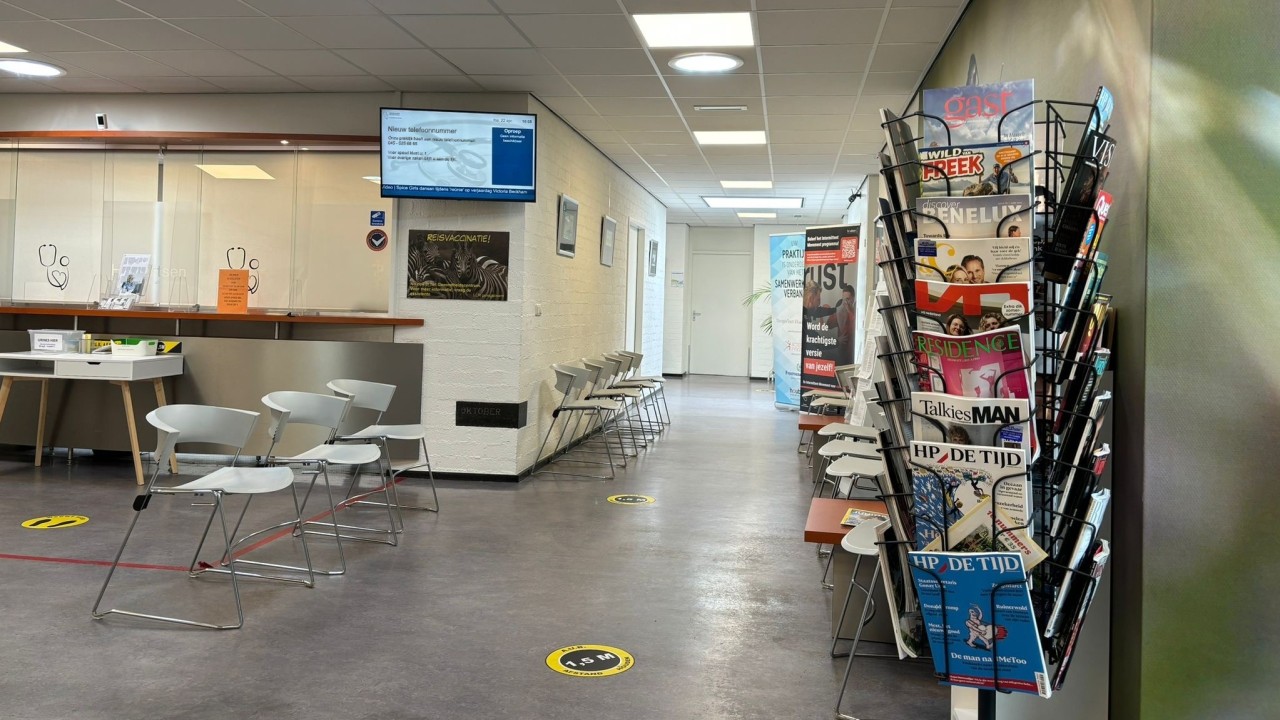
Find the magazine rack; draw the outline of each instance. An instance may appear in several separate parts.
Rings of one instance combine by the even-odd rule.
[[[1009,109],[997,124],[997,142],[1005,141],[1005,119],[1032,106],[1040,117],[1033,123],[1043,148],[1014,162],[1028,162],[1040,183],[1034,185],[1034,247],[1030,263],[1069,262],[1077,287],[1036,278],[1033,282],[1034,352],[1026,367],[1004,371],[993,383],[994,388],[1008,375],[1030,369],[1035,372],[1027,419],[997,428],[1033,424],[1039,454],[1024,470],[993,479],[988,495],[994,500],[1001,483],[1029,481],[1028,523],[1001,529],[993,512],[990,536],[993,550],[1001,550],[999,539],[1005,534],[1025,531],[1048,555],[1019,580],[992,585],[988,618],[995,625],[1000,617],[995,591],[1011,585],[1027,585],[1047,665],[1058,666],[1045,680],[1056,690],[1064,680],[1074,636],[1069,630],[1045,636],[1047,620],[1068,578],[1076,595],[1091,598],[1099,579],[1071,564],[1071,554],[1080,543],[1091,549],[1100,532],[1098,526],[1073,511],[1098,490],[1102,481],[1096,469],[1065,456],[1068,449],[1093,448],[1101,419],[1091,416],[1088,402],[1098,378],[1096,351],[1105,319],[1078,305],[1085,280],[1098,264],[1092,255],[1066,255],[1050,250],[1058,219],[1067,209],[1085,215],[1100,234],[1103,221],[1093,207],[1072,205],[1060,200],[1069,172],[1080,153],[1066,143],[1071,135],[1082,139],[1094,128],[1105,133],[1107,114],[1095,103],[1040,100]],[[909,160],[881,168],[891,201],[883,203],[879,221],[885,223],[891,255],[876,262],[882,273],[897,280],[889,282],[889,302],[880,304],[889,351],[875,354],[886,370],[877,401],[891,426],[883,432],[882,448],[889,476],[879,497],[888,507],[896,539],[882,544],[902,553],[917,546],[917,527],[939,537],[943,551],[950,548],[947,483],[938,471],[910,459],[911,417],[941,424],[910,409],[910,392],[919,389],[921,373],[934,373],[931,382],[945,391],[945,380],[936,369],[919,363],[908,341],[917,317],[914,283],[918,264],[909,241],[918,211],[911,207],[892,207],[908,196],[897,180],[908,181],[906,169],[925,165],[908,150]],[[999,638],[992,638],[992,683],[979,689],[979,720],[996,719],[995,692],[1009,692],[1000,679]],[[918,482],[934,482],[942,500],[942,523],[914,505]],[[946,125],[936,116],[916,113],[882,124],[893,143],[890,126],[916,117]],[[969,687],[952,676],[950,658],[942,658],[939,681]],[[949,238],[951,232],[939,218],[931,218]],[[1073,608],[1072,623],[1083,617],[1082,608]],[[1091,338],[1088,347],[1063,344]],[[937,583],[946,606],[945,584]],[[1022,210],[999,219],[997,228],[1010,218]],[[948,633],[944,612],[942,633]],[[920,569],[940,580],[936,572]]]

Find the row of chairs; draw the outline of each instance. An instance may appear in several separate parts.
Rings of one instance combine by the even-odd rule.
[[[552,366],[556,381],[555,386],[561,397],[538,453],[539,465],[534,474],[546,473],[578,477],[614,479],[618,468],[626,468],[628,457],[637,457],[671,422],[664,391],[664,378],[639,376],[643,354],[627,351],[619,351],[594,358],[583,358],[579,364],[556,364]],[[593,467],[608,468],[607,476],[588,472]],[[554,434],[556,439],[550,453],[544,456]]]
[[[210,629],[238,629],[245,623],[239,583],[241,578],[272,580],[314,587],[316,575],[343,575],[347,568],[343,540],[397,545],[404,528],[404,508],[439,512],[439,500],[425,440],[426,432],[421,424],[392,425],[381,422],[396,390],[394,385],[339,378],[326,385],[332,394],[289,391],[272,392],[261,399],[271,415],[270,446],[262,466],[240,466],[239,461],[259,418],[259,412],[223,407],[183,404],[163,406],[148,414],[146,420],[158,430],[158,446],[153,459],[157,466],[143,494],[134,498],[133,516],[91,611],[95,620],[113,614]],[[115,608],[99,610],[142,513],[156,496],[212,498],[210,512],[187,571],[192,579],[208,574],[229,575],[238,619],[234,624],[208,622]],[[211,444],[234,450],[228,463],[195,480],[172,486],[159,485],[161,471],[175,455],[178,444]],[[287,490],[292,494],[293,510],[288,519],[259,531],[238,535],[254,497]],[[270,541],[290,535],[298,540],[303,562],[299,565],[247,560],[243,556]],[[426,469],[434,505],[416,506],[401,504],[397,488],[404,471]],[[272,453],[284,440],[288,426],[310,425],[325,431],[325,441],[303,452],[279,457]],[[386,509],[387,526],[371,527],[338,523],[337,512],[354,504],[368,504]],[[306,536],[319,534],[335,540],[337,559],[333,568],[316,569]],[[407,467],[392,468],[389,443],[394,439],[420,443],[423,461]],[[304,510],[318,480],[323,480],[328,510],[309,520]],[[336,503],[329,468],[349,468],[352,479],[344,500]],[[221,553],[215,564],[200,559],[215,519],[219,522]],[[341,431],[352,408],[372,414],[373,423],[349,434]],[[361,471],[376,464],[379,481],[374,490],[358,491]],[[229,496],[246,496],[237,520],[229,527],[226,506]],[[296,482],[298,473],[309,480],[300,499]]]

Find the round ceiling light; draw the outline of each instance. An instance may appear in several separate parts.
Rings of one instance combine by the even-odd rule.
[[[51,64],[37,61],[5,58],[0,60],[0,71],[22,76],[53,77],[64,75],[64,70]]]
[[[706,52],[684,54],[674,57],[668,63],[670,67],[684,72],[705,73],[715,73],[726,72],[737,69],[743,65],[743,60],[736,56],[724,53]]]

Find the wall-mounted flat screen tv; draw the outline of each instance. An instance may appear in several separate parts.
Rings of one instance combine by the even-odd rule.
[[[529,114],[381,108],[381,195],[385,197],[534,202],[536,198],[536,115]]]

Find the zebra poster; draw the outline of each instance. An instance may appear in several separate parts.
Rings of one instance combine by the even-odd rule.
[[[510,237],[507,232],[409,230],[407,299],[448,299],[504,301],[508,299],[508,270]]]

